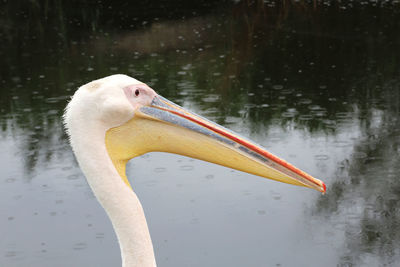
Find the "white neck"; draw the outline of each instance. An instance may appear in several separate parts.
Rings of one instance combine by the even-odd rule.
[[[96,197],[107,213],[111,221],[119,241],[121,252],[123,267],[152,267],[156,266],[153,248],[145,216],[141,204],[136,195],[123,181],[112,163],[105,146],[105,130],[101,126],[93,127],[95,125],[78,125],[81,127],[69,127],[72,146],[80,166],[84,173]]]

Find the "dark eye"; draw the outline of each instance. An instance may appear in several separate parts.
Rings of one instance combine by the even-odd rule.
[[[139,94],[139,89],[136,89],[135,92],[135,96],[138,96]]]

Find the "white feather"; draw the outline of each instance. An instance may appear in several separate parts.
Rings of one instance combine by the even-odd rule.
[[[141,205],[136,195],[123,181],[109,158],[105,145],[105,134],[108,129],[118,126],[129,120],[134,116],[131,105],[124,94],[122,88],[129,85],[142,83],[132,78],[124,75],[114,75],[86,84],[78,89],[69,103],[64,114],[64,123],[70,138],[70,142],[79,164],[86,178],[96,197],[107,213],[114,227],[121,249],[122,263],[124,267],[145,267],[156,266],[153,248],[145,216]]]

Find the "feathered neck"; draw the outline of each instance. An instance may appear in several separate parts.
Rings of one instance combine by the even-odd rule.
[[[105,139],[106,129],[100,125],[90,125],[90,123],[79,123],[79,120],[69,120],[66,118],[66,125],[70,138],[71,145],[81,168],[86,177],[88,182],[96,197],[107,213],[111,221],[117,236],[120,245],[123,267],[152,267],[156,266],[153,248],[145,216],[140,202],[136,195],[132,190],[122,179],[118,173],[109,156],[105,144]]]

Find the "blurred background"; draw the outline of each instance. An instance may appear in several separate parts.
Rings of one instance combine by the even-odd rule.
[[[69,98],[79,86],[95,79],[117,73],[127,74],[146,83],[166,98],[246,136],[326,183],[328,192],[324,195],[308,189],[278,183],[207,163],[175,155],[151,153],[132,160],[128,167],[128,176],[144,206],[159,266],[398,266],[400,262],[400,91],[400,1],[365,1],[186,1],[182,0],[142,1],[80,1],[40,0],[22,1],[1,0],[0,8],[0,266],[117,266],[121,264],[119,248],[111,224],[94,197],[71,152],[61,119]]]

